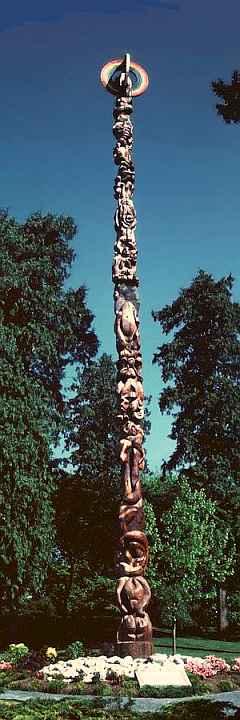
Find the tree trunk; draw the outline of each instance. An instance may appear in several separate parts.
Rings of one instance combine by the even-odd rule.
[[[218,617],[219,631],[220,633],[224,633],[228,627],[229,623],[228,624],[227,605],[227,592],[225,588],[221,586],[219,588],[219,609],[218,607],[219,612]]]

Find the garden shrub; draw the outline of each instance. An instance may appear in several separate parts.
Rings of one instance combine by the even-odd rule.
[[[4,688],[11,687],[12,683],[14,683],[21,680],[26,678],[26,672],[20,672],[12,670],[13,671],[1,671],[0,674],[0,688]]]
[[[139,694],[139,692],[138,685],[136,681],[132,679],[123,677],[122,688],[122,693],[123,695],[126,694],[129,696],[135,696]]]
[[[98,672],[94,672],[92,678],[92,682],[94,685],[100,682],[101,678],[100,673]]]
[[[29,652],[29,654],[23,657],[19,660],[17,664],[19,669],[26,670],[28,670],[32,672],[36,672],[41,669],[45,664],[46,666],[46,655],[42,652],[36,651],[32,650],[34,651]]]
[[[79,682],[74,683],[74,693],[79,694],[86,692],[86,690],[85,683],[81,680],[77,681]]]
[[[85,650],[83,642],[79,640],[73,642],[66,647],[64,651],[64,655],[70,659],[76,659],[84,655]]]
[[[110,669],[108,671],[107,669],[106,679],[113,684],[120,685],[118,684],[122,684],[122,677],[117,674],[114,670]]]
[[[12,643],[13,644],[10,644],[7,650],[7,652],[9,655],[10,662],[14,664],[16,664],[29,654],[29,648],[23,643],[16,644]]]
[[[224,692],[226,692],[231,691],[235,689],[235,685],[234,684],[231,680],[225,679],[224,680],[220,680],[217,687],[217,691]]]
[[[59,677],[55,679],[53,679],[48,681],[48,686],[47,691],[51,693],[52,692],[57,692],[65,687],[65,683],[63,679]]]
[[[109,685],[104,684],[100,682],[99,682],[94,685],[94,694],[99,696],[101,697],[108,696],[112,696],[113,692],[112,691],[112,687]]]
[[[211,690],[209,686],[206,682],[203,682],[201,678],[193,673],[189,672],[187,672],[187,674],[191,683],[192,687],[194,691],[194,694],[198,695],[202,695],[211,692]]]
[[[156,698],[166,698],[185,697],[193,695],[194,693],[193,689],[189,686],[185,687],[181,686],[154,686],[156,687],[146,685],[141,688],[138,694],[143,697]]]

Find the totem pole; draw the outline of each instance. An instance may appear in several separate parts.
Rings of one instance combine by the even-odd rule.
[[[117,598],[122,617],[117,637],[116,651],[122,656],[145,657],[152,653],[152,625],[146,609],[151,596],[150,589],[144,575],[148,560],[148,542],[144,532],[144,516],[140,477],[140,470],[144,469],[143,429],[144,407],[144,395],[142,381],[142,360],[139,329],[138,279],[136,275],[137,251],[135,232],[136,224],[136,214],[132,198],[134,189],[135,172],[132,158],[133,128],[130,117],[133,110],[132,97],[143,93],[148,85],[148,77],[146,72],[126,54],[123,60],[113,60],[106,64],[101,71],[101,81],[105,88],[116,96],[116,103],[113,113],[114,120],[113,133],[116,139],[116,145],[113,152],[114,161],[118,169],[114,187],[114,196],[117,201],[115,216],[116,238],[112,271],[114,287],[115,328],[118,357],[117,367],[118,371],[117,388],[119,407],[118,415],[120,434],[119,458],[122,465],[123,495],[119,513],[120,537],[117,555],[116,569],[118,578],[117,591]]]

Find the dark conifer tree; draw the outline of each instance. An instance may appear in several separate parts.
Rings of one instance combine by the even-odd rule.
[[[69,244],[77,230],[70,217],[35,214],[20,224],[3,210],[0,215],[0,246],[1,264],[0,313],[1,352],[0,369],[0,431],[1,437],[0,460],[0,586],[2,606],[7,605],[9,609],[17,605],[25,590],[36,592],[40,590],[46,571],[53,542],[53,478],[51,446],[56,442],[65,425],[64,404],[61,387],[65,367],[70,362],[88,363],[96,353],[98,342],[92,327],[93,316],[86,306],[86,292],[83,286],[76,290],[64,290],[64,282],[68,277],[74,254]]]
[[[222,117],[227,124],[240,122],[240,71],[233,71],[231,83],[227,83],[220,79],[212,82],[211,86],[213,91],[223,102],[216,104],[217,114]]]
[[[240,440],[239,433],[240,401],[240,306],[231,299],[233,280],[231,275],[216,282],[212,276],[201,270],[188,288],[181,290],[179,296],[172,304],[153,314],[155,321],[159,322],[164,333],[172,335],[172,340],[158,348],[153,361],[159,365],[166,386],[161,393],[159,403],[161,412],[173,413],[174,419],[170,436],[176,443],[176,447],[165,467],[169,470],[181,469],[197,482],[204,484],[209,495],[226,509],[226,504],[235,504],[239,495]]]

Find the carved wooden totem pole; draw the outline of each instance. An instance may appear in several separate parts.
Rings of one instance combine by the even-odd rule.
[[[118,384],[120,439],[119,459],[122,465],[123,495],[119,513],[120,535],[116,567],[118,579],[117,596],[122,618],[118,632],[116,649],[119,655],[148,656],[152,651],[152,627],[150,619],[146,611],[151,595],[150,589],[144,575],[148,560],[148,542],[144,532],[144,516],[140,477],[140,470],[144,469],[143,429],[144,407],[144,394],[142,382],[142,360],[139,329],[139,306],[137,289],[139,282],[136,274],[137,250],[135,233],[136,223],[136,214],[132,198],[134,189],[134,166],[132,158],[133,128],[130,117],[133,110],[132,96],[140,95],[148,87],[148,76],[141,66],[131,61],[128,53],[123,60],[114,60],[106,64],[101,71],[101,81],[105,88],[116,96],[116,103],[113,113],[114,118],[113,133],[116,139],[116,145],[113,153],[114,161],[118,168],[114,186],[114,195],[117,201],[115,216],[116,238],[112,272],[114,286],[115,322],[116,343],[118,354]]]

